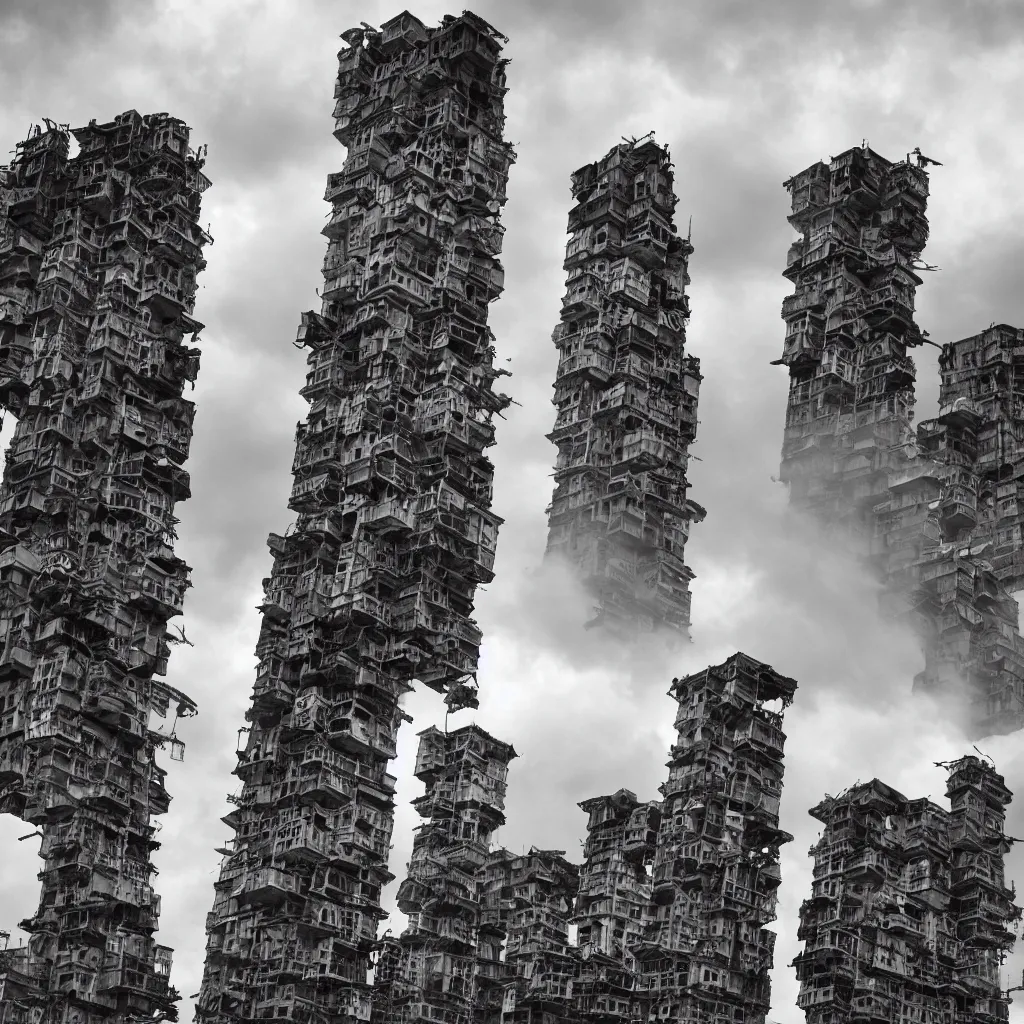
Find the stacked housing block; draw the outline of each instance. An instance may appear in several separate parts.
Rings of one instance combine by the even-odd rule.
[[[939,361],[941,376],[938,418],[920,423],[918,430],[921,469],[917,504],[904,499],[925,521],[920,530],[929,538],[913,571],[918,582],[917,607],[924,614],[928,640],[926,668],[915,680],[915,686],[926,691],[948,692],[963,687],[973,706],[970,718],[976,734],[1007,733],[1024,725],[1024,642],[1018,630],[1019,609],[1012,592],[1024,585],[1022,536],[1018,496],[1024,477],[1024,331],[1000,324],[970,338],[944,345]]]
[[[202,192],[209,185],[181,120],[129,111],[108,122],[74,130],[80,151],[69,159],[69,133],[64,126],[35,127],[0,174],[0,404],[18,417],[0,493],[0,809],[36,826],[41,837],[42,891],[38,912],[20,925],[31,934],[27,947],[6,952],[0,971],[0,1023],[96,1023],[128,1016],[176,1018],[177,993],[169,984],[172,950],[155,942],[160,902],[151,881],[158,826],[153,820],[170,802],[154,752],[171,739],[171,757],[180,760],[183,745],[174,734],[151,730],[151,713],[194,714],[192,701],[162,680],[169,663],[168,619],[180,614],[190,568],[174,554],[176,502],[189,497],[188,456],[195,405],[182,397],[184,382],[196,380],[200,353],[182,340],[203,328],[191,316],[204,245],[213,240],[197,225]]]
[[[470,12],[429,29],[406,11],[380,27],[347,30],[339,57],[335,137],[349,149],[343,170],[329,177],[326,199],[331,202],[321,313],[304,313],[297,343],[308,348],[307,421],[298,425],[290,507],[298,514],[293,531],[268,539],[275,561],[266,589],[248,741],[237,768],[243,790],[225,821],[237,834],[227,846],[208,931],[208,957],[196,1017],[203,1020],[314,1020],[325,1014],[366,1020],[372,1010],[367,973],[379,919],[392,831],[395,777],[386,772],[403,714],[398,701],[415,679],[446,694],[450,710],[475,705],[475,678],[481,634],[471,616],[476,584],[491,580],[499,518],[490,512],[493,467],[483,452],[495,439],[491,418],[511,401],[493,391],[493,336],[487,326],[488,305],[502,290],[500,211],[513,152],[503,140],[504,65],[498,33]]]
[[[510,860],[509,881],[512,902],[507,925],[502,1024],[558,1024],[576,1021],[573,984],[576,971],[576,951],[569,941],[569,922],[580,880],[579,867],[567,861],[563,851],[532,848],[528,853]]]
[[[791,374],[781,476],[790,486],[792,501],[857,543],[886,586],[885,605],[914,623],[923,638],[925,666],[914,687],[966,698],[968,727],[977,735],[1012,731],[1024,724],[1024,644],[1018,632],[1016,604],[1009,591],[1021,584],[1022,541],[1017,509],[1018,477],[1024,476],[1024,432],[1018,424],[1022,391],[1015,367],[1024,354],[1020,331],[1001,325],[975,337],[942,346],[940,415],[912,429],[915,370],[907,350],[925,340],[914,321],[915,267],[927,239],[928,173],[908,160],[891,163],[865,147],[808,168],[785,183],[792,196],[791,224],[802,236],[790,249],[786,274],[797,290],[782,303],[787,335],[782,359]]]
[[[592,798],[578,805],[589,816],[579,890],[572,921],[577,927],[579,961],[573,992],[576,1011],[580,1021],[598,1024],[639,1019],[641,1007],[638,1001],[638,971],[632,948],[642,941],[651,906],[653,865],[661,817],[661,805],[658,801],[640,802],[632,791],[622,789],[612,795]]]
[[[428,819],[415,836],[407,877],[398,890],[398,908],[410,918],[408,928],[397,940],[383,943],[376,967],[373,1020],[387,1024],[411,1021],[443,1020],[449,1024],[475,1024],[478,1020],[476,989],[477,954],[480,925],[479,877],[490,852],[490,835],[502,825],[508,763],[517,755],[511,746],[495,739],[474,724],[446,733],[432,727],[421,733],[414,775],[426,783],[426,793],[413,803],[418,813]]]
[[[779,847],[793,838],[778,827],[783,771],[782,713],[765,707],[773,701],[788,707],[797,683],[739,652],[723,664],[675,681],[669,693],[680,703],[676,720],[678,739],[671,752],[669,779],[660,789],[663,799],[653,867],[653,893],[642,938],[631,950],[640,970],[639,995],[650,1020],[669,1020],[683,1024],[763,1024],[770,1004],[770,980],[775,934],[763,927],[774,919],[780,875]]]
[[[686,1024],[766,1024],[774,935],[763,927],[774,918],[780,845],[791,838],[777,827],[783,773],[781,715],[766,705],[790,703],[797,684],[740,653],[720,665],[674,683],[671,695],[681,704],[664,802],[642,802],[628,789],[580,803],[590,817],[582,867],[567,861],[563,851],[533,848],[519,856],[504,848],[488,851],[489,838],[501,824],[507,766],[515,751],[473,725],[445,734],[433,727],[422,733],[415,774],[427,783],[427,793],[413,803],[428,821],[416,836],[408,877],[399,890],[399,908],[410,916],[404,934],[378,941],[372,1019],[381,1022],[443,1021],[449,1024],[612,1024],[643,1020],[669,1020]],[[577,927],[577,942],[570,942],[570,926]]]
[[[926,798],[910,800],[876,779],[824,800],[809,812],[826,827],[818,843],[809,850],[815,861],[812,896],[801,905],[799,937],[806,945],[794,963],[800,983],[799,1003],[809,1024],[844,1024],[848,1021],[914,1021],[923,1024],[960,1024],[1007,1021],[1009,1000],[1001,985],[1000,968],[1015,940],[1010,925],[1022,916],[1004,879],[1003,858],[1012,841],[1003,833],[1004,810],[1012,797],[1001,776],[983,760],[970,754],[948,765],[949,812]]]
[[[827,164],[819,162],[785,182],[793,201],[789,222],[802,236],[790,248],[785,276],[795,284],[795,293],[783,300],[782,315],[786,322],[785,351],[779,362],[789,367],[790,383],[781,476],[790,486],[793,500],[853,534],[872,536],[871,508],[886,496],[887,473],[913,458],[903,448],[915,439],[912,429],[915,369],[907,349],[923,340],[914,320],[914,293],[921,280],[912,269],[929,236],[925,210],[928,192],[928,173],[906,162],[893,164],[866,148],[849,150]]]
[[[650,139],[619,144],[602,159],[572,174],[573,207],[567,224],[571,237],[566,250],[567,291],[553,339],[560,353],[553,401],[559,411],[549,438],[558,448],[547,551],[568,560],[596,602],[596,616],[590,623],[624,635],[661,628],[687,633],[689,622],[689,580],[694,577],[682,560],[691,521],[701,521],[705,511],[687,497],[687,451],[696,434],[700,361],[684,354],[690,241],[678,237],[673,220],[676,199],[668,151]]]

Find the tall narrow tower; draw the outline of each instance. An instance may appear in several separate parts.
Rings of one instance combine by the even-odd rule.
[[[1010,589],[1021,582],[1024,550],[1017,503],[1024,472],[1024,421],[1021,417],[1020,330],[1002,324],[942,347],[939,415],[912,428],[915,370],[908,350],[926,340],[913,319],[920,255],[927,239],[928,172],[908,159],[894,164],[865,147],[814,165],[784,183],[792,195],[791,225],[802,235],[791,247],[785,274],[796,286],[781,308],[787,327],[782,363],[789,367],[790,381],[781,476],[790,485],[792,501],[853,542],[853,552],[866,558],[885,587],[882,598],[886,614],[902,615],[921,635],[925,666],[914,680],[914,689],[956,700],[955,710],[974,737],[1013,731],[1024,725],[1024,642],[1017,628],[1018,609]]]
[[[791,379],[780,477],[791,486],[792,501],[822,517],[829,525],[869,544],[874,530],[873,507],[887,496],[889,471],[898,470],[915,457],[913,419],[915,367],[907,349],[923,341],[914,319],[914,295],[921,280],[913,270],[929,234],[925,213],[928,191],[928,173],[908,161],[892,163],[867,148],[849,150],[827,163],[815,164],[785,182],[793,200],[790,223],[802,236],[790,248],[785,276],[795,284],[795,293],[783,300],[782,315],[786,322],[784,353],[778,362],[788,366]]]
[[[580,960],[573,991],[576,1011],[584,1022],[600,1024],[611,1019],[637,1019],[640,1014],[637,965],[632,950],[643,939],[653,893],[650,869],[655,855],[661,816],[660,802],[640,802],[631,791],[623,789],[613,795],[594,797],[578,805],[590,816],[573,922],[577,925]]]
[[[784,708],[792,701],[797,682],[738,652],[722,664],[673,682],[670,694],[680,703],[675,723],[679,737],[671,752],[669,779],[660,789],[664,798],[653,868],[653,892],[642,939],[630,950],[640,966],[640,1001],[647,1004],[649,1020],[728,1021],[763,1024],[770,1005],[770,978],[776,934],[763,926],[774,920],[780,876],[779,848],[793,837],[779,828],[785,735],[782,731],[782,713],[765,706],[778,701]]]
[[[397,941],[384,944],[377,966],[374,1024],[441,1019],[453,1024],[475,1024],[481,1017],[476,981],[478,935],[481,924],[480,885],[492,835],[505,821],[503,811],[509,762],[517,755],[511,746],[495,739],[476,725],[469,725],[446,734],[433,727],[421,733],[415,773],[426,785],[426,793],[413,804],[425,821],[415,836],[407,877],[398,892],[398,908],[409,917],[409,926]]]
[[[168,620],[181,613],[190,568],[174,554],[175,503],[189,497],[188,454],[195,408],[181,393],[198,372],[200,351],[182,342],[203,327],[190,317],[208,236],[198,225],[201,194],[209,184],[188,144],[190,130],[178,119],[127,111],[112,122],[74,130],[81,151],[69,160],[69,131],[49,123],[18,145],[13,163],[0,169],[0,403],[19,420],[5,463],[0,508],[0,809],[36,826],[42,836],[40,909],[21,926],[32,934],[27,948],[0,956],[0,1023],[7,1024],[95,1023],[176,1016],[170,949],[154,942],[160,903],[151,882],[158,816],[170,802],[154,752],[172,740],[171,758],[180,760],[183,745],[173,733],[150,730],[150,714],[188,716],[196,709],[189,698],[164,682],[169,653]]]
[[[499,518],[490,512],[492,465],[483,453],[495,438],[491,420],[510,400],[493,392],[493,336],[487,327],[488,304],[502,292],[500,212],[513,152],[503,140],[504,65],[499,33],[469,11],[430,30],[406,11],[377,29],[349,29],[339,59],[335,136],[348,150],[344,169],[329,178],[326,198],[331,204],[321,313],[304,313],[297,341],[309,349],[308,418],[297,427],[291,507],[298,515],[293,529],[268,539],[275,560],[265,593],[248,743],[236,771],[243,788],[225,822],[237,833],[227,847],[208,928],[208,955],[196,1018],[216,1022],[259,1019],[312,1020],[325,1014],[367,1019],[371,995],[366,980],[388,872],[395,778],[387,772],[403,713],[398,702],[414,679],[446,694],[450,710],[475,705],[475,678],[481,633],[471,617],[475,586],[491,579]]]
[[[559,410],[549,439],[557,446],[556,487],[549,511],[548,553],[566,558],[594,597],[596,616],[592,621],[622,636],[662,628],[688,633],[691,573],[682,560],[691,522],[703,519],[705,511],[687,497],[687,448],[696,435],[699,361],[684,354],[690,240],[678,237],[672,218],[677,201],[668,151],[649,138],[618,145],[602,160],[579,169],[571,178],[575,204],[567,222],[571,238],[566,250],[567,291],[553,339],[560,352],[553,402]]]

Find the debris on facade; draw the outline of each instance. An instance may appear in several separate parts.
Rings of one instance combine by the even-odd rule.
[[[151,729],[151,715],[185,717],[196,713],[192,700],[164,682],[171,644],[185,639],[168,631],[168,619],[181,614],[190,568],[174,554],[176,502],[189,498],[188,457],[195,407],[182,397],[185,381],[196,381],[201,351],[183,342],[203,329],[191,316],[204,245],[213,241],[198,223],[202,193],[210,184],[180,119],[127,111],[107,124],[35,126],[0,173],[0,405],[18,417],[0,491],[0,810],[35,826],[41,838],[42,892],[38,912],[20,926],[31,934],[28,945],[0,954],[0,1024],[98,1024],[109,1019],[177,1019],[178,992],[169,984],[172,950],[155,942],[160,903],[151,879],[159,825],[152,819],[167,811],[170,799],[154,753],[170,742],[170,759],[181,760],[184,744],[171,729]],[[81,149],[69,158],[71,134]]]
[[[1001,988],[1000,969],[1016,938],[1010,926],[1022,916],[1004,879],[1003,859],[1013,841],[1004,834],[1004,810],[1012,798],[1002,776],[978,756],[969,755],[946,765],[951,812],[925,798],[910,800],[876,779],[824,800],[808,812],[826,827],[810,853],[815,861],[812,895],[801,905],[799,937],[806,945],[794,962],[800,984],[799,1003],[809,1024],[835,1024],[847,1021],[915,1021],[924,1024],[962,1024],[979,1021],[1007,1021],[1009,998]]]
[[[1017,605],[1010,592],[1024,581],[1024,548],[1016,503],[1024,437],[1015,417],[1015,365],[1024,362],[1024,332],[1002,325],[942,347],[940,415],[912,429],[915,369],[908,349],[927,340],[914,321],[914,295],[919,284],[920,256],[927,239],[928,172],[909,160],[891,163],[865,147],[808,168],[785,183],[792,197],[791,224],[802,236],[790,249],[785,276],[797,286],[781,310],[787,325],[782,363],[790,369],[790,382],[781,477],[791,488],[791,500],[852,540],[887,585],[886,603],[914,624],[923,638],[925,666],[914,687],[966,697],[970,705],[968,726],[976,736],[1013,731],[1024,726],[1024,645],[1017,628]]]
[[[422,731],[414,774],[426,784],[426,793],[413,803],[418,813],[427,820],[416,832],[407,876],[398,890],[398,908],[410,918],[407,930],[395,941],[383,942],[376,965],[373,1020],[388,1024],[417,1020],[441,1020],[449,1024],[477,1024],[476,976],[481,913],[479,893],[481,874],[490,854],[490,837],[502,824],[508,764],[516,755],[512,746],[498,741],[476,725],[469,725],[447,734],[433,727]]]
[[[487,326],[488,304],[502,292],[500,220],[513,148],[503,141],[505,79],[500,34],[470,11],[430,29],[406,11],[380,26],[347,30],[339,56],[335,135],[348,151],[343,170],[329,177],[326,198],[331,204],[321,312],[304,313],[296,344],[309,348],[308,419],[298,425],[290,507],[299,514],[293,530],[268,538],[275,561],[266,591],[248,738],[237,771],[243,788],[225,822],[237,833],[224,852],[213,912],[208,916],[208,955],[196,1019],[214,1023],[261,1018],[311,1022],[329,1014],[369,1019],[372,993],[366,981],[388,872],[395,778],[386,772],[402,717],[399,701],[415,679],[445,694],[450,711],[477,705],[475,678],[481,635],[471,615],[476,584],[491,581],[499,518],[490,512],[493,468],[483,451],[494,442],[493,419],[511,400],[494,392],[494,338]]]
[[[561,556],[573,566],[596,602],[596,616],[587,626],[601,625],[613,633],[627,635],[663,627],[686,634],[689,624],[689,581],[694,576],[682,560],[691,522],[703,520],[704,510],[687,497],[687,448],[696,435],[700,361],[684,354],[690,241],[677,235],[672,214],[677,203],[668,151],[649,138],[617,145],[603,159],[572,174],[573,207],[567,224],[571,237],[566,250],[567,291],[553,339],[560,352],[553,402],[558,410],[550,440],[558,446],[554,495],[549,510],[548,554]]]
[[[782,710],[792,702],[797,683],[739,652],[722,664],[674,681],[670,693],[680,704],[675,723],[679,737],[671,752],[669,779],[660,789],[663,799],[653,866],[651,903],[641,940],[630,949],[639,967],[638,991],[648,1020],[668,1020],[686,1024],[763,1024],[770,1005],[770,980],[775,934],[763,927],[774,919],[780,875],[779,847],[793,838],[778,827],[783,771]]]

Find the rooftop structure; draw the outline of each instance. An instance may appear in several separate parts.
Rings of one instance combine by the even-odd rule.
[[[680,704],[676,720],[678,739],[671,752],[669,780],[660,788],[663,800],[653,864],[653,893],[642,936],[629,950],[639,965],[639,999],[649,1020],[669,1020],[684,1024],[763,1024],[770,1005],[770,980],[775,934],[763,927],[774,919],[780,880],[779,847],[793,838],[778,827],[783,771],[782,711],[792,700],[797,683],[739,652],[722,664],[674,681],[670,693]]]
[[[450,711],[476,705],[475,677],[481,634],[471,616],[476,584],[491,581],[499,518],[489,511],[493,468],[483,451],[495,440],[491,418],[511,401],[494,391],[493,336],[487,327],[487,306],[502,290],[500,213],[513,151],[503,139],[505,82],[500,33],[469,11],[429,29],[406,11],[379,27],[347,30],[339,57],[335,136],[348,149],[344,169],[329,178],[326,198],[331,204],[321,312],[303,313],[297,344],[308,348],[307,421],[298,425],[290,507],[299,515],[292,530],[268,538],[275,561],[265,591],[248,740],[237,770],[243,788],[225,822],[237,833],[227,846],[208,932],[208,955],[196,1019],[215,1022],[278,1018],[295,1021],[338,1015],[365,1019],[372,1007],[367,979],[388,871],[395,778],[386,772],[403,715],[398,702],[414,679],[445,694]]]
[[[1003,832],[1004,810],[1012,797],[1001,776],[981,758],[969,755],[947,765],[950,812],[925,798],[910,800],[876,779],[853,787],[837,797],[827,797],[809,812],[826,827],[810,854],[815,858],[813,893],[801,906],[799,937],[806,945],[794,963],[800,983],[799,1003],[809,1024],[829,1024],[849,1020],[941,1022],[945,1024],[1007,1020],[1009,1000],[1003,990],[999,970],[1015,940],[1009,925],[1022,917],[1004,880],[1003,859],[1012,842]]]
[[[549,439],[558,446],[554,494],[549,513],[548,553],[568,560],[596,601],[596,617],[589,623],[626,636],[661,628],[688,633],[691,573],[682,560],[691,522],[703,519],[704,510],[687,497],[687,451],[696,434],[700,361],[684,354],[690,240],[678,237],[673,220],[676,199],[669,153],[650,138],[619,144],[602,159],[572,174],[573,208],[569,214],[566,256],[567,290],[553,339],[560,352],[553,402],[559,410]]]
[[[969,703],[965,724],[975,736],[1012,731],[1024,725],[1024,644],[1017,629],[1017,606],[1010,592],[1024,584],[1024,558],[1017,504],[1018,476],[1024,477],[1024,431],[1020,422],[1016,363],[1024,364],[1024,333],[1004,325],[942,347],[940,415],[912,429],[915,370],[908,349],[927,340],[914,321],[914,293],[919,284],[920,256],[927,238],[928,173],[909,159],[892,164],[865,146],[809,168],[785,182],[792,196],[791,224],[802,236],[790,249],[785,275],[797,288],[782,304],[787,327],[782,363],[790,369],[790,384],[781,476],[790,486],[792,501],[846,538],[886,584],[885,607],[914,623],[922,638],[926,667],[914,682],[917,689],[953,694]]]
[[[204,245],[213,241],[198,225],[201,194],[209,184],[183,122],[162,113],[144,116],[129,110],[105,125],[35,127],[0,174],[0,404],[19,418],[0,488],[0,809],[36,826],[40,839],[42,893],[37,914],[20,924],[31,936],[27,946],[0,955],[0,1023],[7,1024],[95,1023],[136,1017],[176,1019],[178,995],[169,980],[173,951],[155,942],[160,903],[151,881],[159,816],[171,802],[154,753],[171,741],[171,758],[181,760],[184,745],[171,729],[151,730],[150,715],[186,717],[196,712],[191,700],[164,681],[172,641],[167,621],[181,613],[190,568],[174,553],[176,502],[189,498],[188,456],[195,405],[182,397],[184,383],[196,380],[201,352],[183,341],[203,329],[191,316]],[[69,158],[70,134],[81,148]]]

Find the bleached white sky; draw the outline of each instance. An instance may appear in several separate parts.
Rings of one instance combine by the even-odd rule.
[[[797,837],[784,851],[772,1017],[783,1024],[802,1024],[792,969],[798,906],[810,889],[809,848],[819,827],[805,812],[825,794],[877,776],[912,796],[942,797],[945,773],[932,765],[970,749],[907,694],[921,658],[908,635],[876,619],[872,588],[804,528],[788,526],[777,475],[787,386],[786,371],[768,364],[781,353],[788,200],[782,180],[867,138],[876,151],[895,160],[917,145],[945,165],[933,169],[928,262],[939,266],[918,291],[918,321],[938,343],[971,335],[994,321],[1024,325],[1021,290],[1024,156],[1019,110],[1024,88],[1024,4],[931,0],[821,3],[814,0],[480,0],[473,9],[508,35],[507,138],[518,147],[504,210],[506,291],[490,312],[507,390],[517,401],[497,430],[495,510],[504,517],[494,582],[479,593],[478,618],[485,635],[478,722],[520,752],[511,767],[504,845],[563,848],[578,859],[586,820],[576,802],[626,785],[644,799],[656,797],[672,735],[668,681],[741,650],[798,679],[797,702],[787,714],[787,773],[781,824]],[[156,858],[164,910],[159,938],[176,949],[173,982],[186,997],[200,988],[206,915],[224,838],[236,738],[253,683],[261,581],[272,566],[265,535],[285,530],[294,426],[303,416],[304,355],[291,346],[301,310],[318,307],[325,177],[341,167],[345,152],[330,135],[338,33],[363,20],[376,24],[402,9],[372,0],[4,0],[0,5],[0,133],[10,147],[44,116],[76,126],[132,108],[182,117],[209,151],[202,220],[215,236],[194,315],[206,323],[190,471],[194,498],[180,505],[180,553],[194,568],[183,621],[194,648],[176,648],[167,680],[197,700],[201,714],[178,730],[189,745],[184,764],[167,764],[173,801]],[[686,549],[693,570],[693,643],[682,653],[612,649],[579,630],[586,613],[569,586],[531,575],[543,552],[554,449],[544,438],[553,421],[550,391],[557,359],[549,337],[558,318],[570,173],[626,137],[653,131],[674,155],[680,228],[694,215],[689,351],[701,358],[704,379],[691,494],[709,510]],[[37,840],[15,841],[32,828],[0,817],[0,928],[10,929],[36,909]],[[408,702],[415,721],[401,736],[394,871],[403,873],[420,785],[410,776],[416,731],[443,720],[441,701],[429,691]],[[1008,832],[1024,835],[1024,762],[1019,735],[981,744],[1022,797],[1010,810]],[[935,349],[919,355],[919,419],[933,414],[937,392]],[[459,10],[429,0],[409,9],[429,24]],[[1010,875],[1024,881],[1024,850],[1010,856]],[[1024,954],[1008,965],[1019,979]],[[1024,1021],[1024,999],[1010,1019]]]

